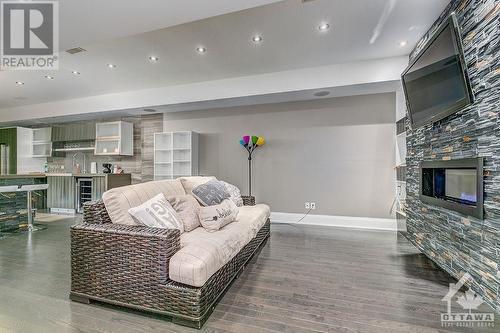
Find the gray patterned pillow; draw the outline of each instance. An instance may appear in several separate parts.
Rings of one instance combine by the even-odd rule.
[[[225,186],[222,182],[215,180],[211,180],[203,184],[196,186],[192,191],[193,196],[204,206],[210,206],[219,204],[225,199],[229,198],[230,196]]]
[[[241,196],[241,192],[240,192],[239,188],[234,185],[231,184],[224,181],[221,181],[225,186],[227,190],[230,195],[230,199],[234,202],[237,207],[239,207],[243,206],[243,200]]]

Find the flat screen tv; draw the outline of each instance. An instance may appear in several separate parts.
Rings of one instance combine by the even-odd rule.
[[[442,24],[423,47],[419,54],[409,65],[402,75],[402,81],[411,123],[414,128],[440,120],[462,109],[473,102],[474,97],[471,87],[463,54],[460,31],[455,15],[451,14]]]

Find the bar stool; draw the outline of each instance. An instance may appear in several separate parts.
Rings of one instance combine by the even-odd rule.
[[[6,197],[7,197],[4,193],[8,193],[17,192],[18,190],[18,186],[16,185],[10,185],[8,186],[0,186],[0,195]],[[0,231],[0,238],[2,234]]]
[[[33,185],[23,185],[17,190],[20,192],[26,192],[27,194],[27,199],[28,221],[28,230],[30,231],[34,231],[38,230],[34,227],[33,218],[32,196],[33,191],[41,190],[45,190],[48,189],[48,184],[37,184]]]

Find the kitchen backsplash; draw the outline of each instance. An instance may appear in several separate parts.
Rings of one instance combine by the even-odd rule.
[[[125,173],[130,173],[132,176],[132,183],[138,183],[153,180],[153,138],[153,134],[157,132],[162,132],[163,128],[163,114],[152,115],[133,117],[123,117],[119,119],[106,119],[105,121],[123,120],[134,124],[134,156],[94,156],[92,151],[86,152],[78,152],[75,162],[80,164],[82,173],[84,169],[83,162],[83,153],[85,156],[85,166],[87,173],[91,173],[91,162],[97,162],[97,172],[102,174],[103,170],[102,163],[118,164],[123,169]],[[76,152],[67,152],[64,157],[51,157],[47,159],[49,172],[62,172],[73,173],[73,157]]]

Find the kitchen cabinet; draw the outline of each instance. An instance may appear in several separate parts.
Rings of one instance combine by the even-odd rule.
[[[82,212],[82,206],[83,202],[89,201],[89,196],[92,201],[101,199],[104,192],[110,189],[131,184],[131,174],[79,174],[64,173],[60,174],[47,174],[47,183],[49,187],[47,191],[47,206],[51,212],[69,214],[74,214],[77,212]]]
[[[31,156],[34,157],[48,157],[52,156],[52,144],[51,137],[52,137],[51,133],[52,131],[50,127],[45,128],[36,128],[31,131],[33,132]]]
[[[0,129],[0,174],[20,174],[34,172],[44,172],[44,167],[45,159],[37,158],[33,158],[32,154],[33,130],[29,128],[18,127]]]
[[[56,213],[64,213],[75,214],[75,180],[71,174],[67,174],[65,175],[47,175],[47,182],[48,186],[47,195],[47,206],[51,212]]]
[[[52,127],[52,142],[60,142],[83,141],[93,141],[95,138],[95,122],[85,122],[83,123],[76,123],[64,124],[56,125]]]
[[[5,174],[15,174],[17,171],[17,128],[4,128],[0,130],[0,146],[2,146],[2,149],[0,153],[1,164],[0,173]]]
[[[154,134],[154,176],[155,180],[173,179],[184,176],[193,176],[198,175],[198,133],[190,131],[180,131],[178,132],[166,132]]]
[[[94,155],[110,155],[133,156],[133,124],[128,122],[120,121],[114,122],[96,123],[95,152],[94,150]]]

